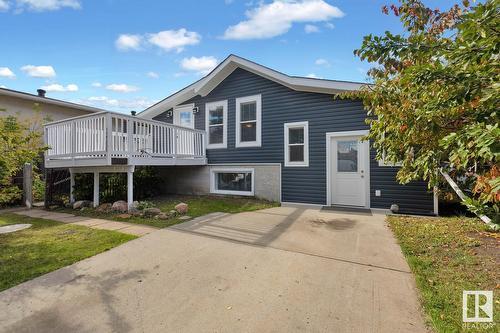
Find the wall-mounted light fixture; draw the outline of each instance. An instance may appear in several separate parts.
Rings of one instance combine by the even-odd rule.
[[[197,107],[193,107],[192,112],[195,114],[199,112],[199,108]]]
[[[172,117],[173,116],[173,112],[174,111],[170,110],[169,111],[168,110],[166,114],[167,116],[168,117]]]

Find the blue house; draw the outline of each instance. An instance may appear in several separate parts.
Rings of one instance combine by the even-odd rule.
[[[135,165],[155,165],[165,180],[168,192],[187,194],[223,194],[261,197],[287,204],[302,204],[322,206],[340,206],[387,210],[393,204],[397,204],[401,212],[425,214],[437,214],[437,200],[424,181],[401,185],[396,180],[397,166],[386,165],[375,157],[375,152],[368,141],[361,141],[369,128],[365,121],[367,115],[360,100],[334,100],[334,94],[361,89],[362,83],[289,76],[235,55],[230,55],[208,75],[132,117],[107,112],[88,121],[89,117],[76,119],[77,124],[71,125],[67,122],[52,123],[46,126],[46,136],[52,148],[47,154],[46,163],[47,167],[69,167],[72,173],[94,171],[98,178],[99,172],[128,172],[131,182]],[[89,127],[94,128],[88,138],[95,141],[94,148],[85,147],[85,140],[78,140]],[[64,125],[69,129],[64,150],[61,141],[61,130],[56,128]],[[129,189],[129,203],[133,199]]]

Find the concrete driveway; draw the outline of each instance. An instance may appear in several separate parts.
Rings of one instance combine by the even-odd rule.
[[[299,331],[322,332],[425,332],[412,276],[392,235],[386,226],[383,215],[355,214],[281,207],[254,212],[226,216],[204,221],[196,220],[152,233],[96,256],[38,278],[0,293],[0,331],[11,332],[281,332]]]

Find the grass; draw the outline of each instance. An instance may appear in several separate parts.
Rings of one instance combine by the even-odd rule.
[[[400,244],[403,252],[415,276],[417,285],[421,293],[421,298],[428,321],[437,332],[498,332],[500,328],[500,235],[487,232],[483,223],[477,219],[460,217],[448,218],[430,218],[396,217],[392,216],[388,218],[389,224]],[[462,290],[494,290],[494,325],[477,324],[467,327],[463,326],[462,317]]]
[[[137,237],[112,231],[92,229],[82,226],[61,223],[50,220],[34,218],[5,213],[0,215],[0,226],[21,223],[28,223],[33,224],[31,228],[7,234],[0,234],[0,291],[9,288],[26,281],[110,249]]]
[[[215,212],[235,213],[258,210],[278,206],[278,203],[252,198],[233,197],[211,196],[200,196],[176,195],[157,198],[153,200],[155,206],[163,212],[168,212],[174,209],[175,205],[181,202],[187,203],[189,208],[188,215],[192,218]],[[69,209],[64,209],[65,212],[86,216],[142,224],[163,228],[183,222],[178,216],[167,220],[140,217],[118,218],[116,213],[103,213],[97,212],[93,209],[86,209],[82,211]]]

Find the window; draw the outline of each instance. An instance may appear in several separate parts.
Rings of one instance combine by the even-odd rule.
[[[284,124],[285,148],[285,166],[309,167],[309,155],[308,132],[308,123],[306,120],[305,122],[287,123]]]
[[[173,112],[173,124],[176,125],[185,127],[194,128],[194,116],[193,112],[194,104],[190,104],[188,105],[183,105],[174,107]]]
[[[338,140],[337,143],[337,172],[358,172],[358,140],[348,140],[342,141]]]
[[[254,169],[244,169],[227,168],[223,169],[211,169],[211,192],[219,194],[245,195],[252,196],[254,195]]]
[[[261,95],[255,95],[246,97],[236,98],[236,140],[235,147],[261,147]]]
[[[223,101],[208,103],[206,105],[206,129],[208,137],[208,141],[207,148],[227,148],[227,100]]]
[[[386,153],[385,148],[382,147],[382,159],[377,161],[379,162],[378,163],[379,167],[399,167],[403,164],[401,162],[393,163],[386,161]],[[384,140],[387,135],[384,131],[383,136]]]

